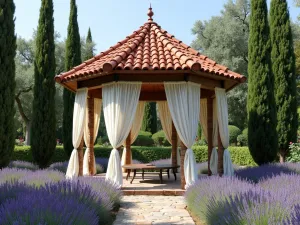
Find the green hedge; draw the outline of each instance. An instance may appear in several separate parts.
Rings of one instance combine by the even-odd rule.
[[[169,158],[171,154],[171,147],[144,147],[132,146],[132,150],[133,158],[140,161],[145,163],[156,160]],[[239,165],[246,165],[251,166],[256,165],[252,158],[248,149],[248,147],[229,147],[229,149],[233,163]],[[28,161],[33,162],[32,156],[30,151],[30,147],[26,146],[16,146],[13,155],[13,160],[17,160]],[[197,162],[203,162],[207,161],[207,146],[193,146],[194,154],[195,152],[195,157]],[[67,161],[68,157],[65,153],[62,146],[57,146],[56,150],[51,162]],[[95,157],[101,157],[108,158],[113,147],[105,147],[95,146]]]

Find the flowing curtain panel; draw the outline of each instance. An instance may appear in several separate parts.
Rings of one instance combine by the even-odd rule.
[[[73,121],[72,140],[74,148],[71,154],[66,174],[66,178],[72,179],[78,177],[79,171],[79,161],[77,148],[79,147],[82,140],[82,138],[84,130],[84,125],[86,112],[87,98],[88,89],[87,88],[83,88],[77,90],[75,99],[73,115]]]
[[[168,105],[167,101],[158,101],[157,103],[159,116],[164,133],[169,143],[172,144],[172,119]],[[177,148],[177,164],[180,164],[180,155],[179,148]],[[177,145],[179,146],[180,141],[178,137],[177,136],[178,141]],[[172,164],[172,151],[171,153],[171,157],[170,159]]]
[[[145,101],[140,101],[138,104],[134,120],[130,133],[130,137],[131,143],[129,144],[133,144],[137,137],[141,128],[143,119],[145,107]],[[123,144],[125,147],[123,150],[122,157],[122,161],[121,166],[125,165],[126,159],[126,140]],[[132,163],[132,153],[131,155],[130,164]]]
[[[120,157],[119,153],[117,149],[119,147],[123,144],[127,137],[129,133],[133,123],[139,99],[141,87],[141,83],[116,82],[103,86],[102,90],[103,104],[103,108],[105,121],[108,137],[113,149],[110,155],[106,176],[106,178],[121,187],[123,182],[122,171]]]
[[[87,148],[86,148],[83,160],[83,175],[95,175],[96,173],[96,166],[95,155],[94,158],[94,163],[93,174],[89,174],[89,165],[90,147],[90,138],[88,124],[89,119],[88,118],[88,107],[86,107],[86,116],[84,130],[84,141]],[[100,99],[95,98],[94,101],[94,129],[93,133],[94,141],[95,142],[97,137],[100,121],[101,112],[101,108],[102,100]]]
[[[218,171],[217,172],[218,164],[218,156],[217,149],[216,149],[218,145],[218,125],[217,110],[216,99],[214,99],[213,102],[213,146],[211,158],[210,163],[210,168],[213,175],[216,175]]]
[[[227,148],[229,147],[229,140],[228,119],[228,111],[227,98],[226,94],[225,89],[219,88],[215,88],[216,99],[217,107],[217,113],[218,121],[220,136],[222,143],[223,147],[225,148],[224,155],[224,160],[223,164],[224,170],[224,175],[227,176],[232,176],[234,175],[234,171],[231,159],[230,154]]]
[[[184,165],[184,173],[186,181],[186,188],[190,185],[194,183],[198,178],[195,159],[194,154],[191,148],[195,141],[197,134],[198,125],[200,113],[200,91],[201,85],[189,82],[168,83],[166,81],[164,84],[169,108],[175,127],[181,140],[187,148],[185,156]]]

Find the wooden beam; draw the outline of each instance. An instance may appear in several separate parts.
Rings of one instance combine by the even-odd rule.
[[[181,180],[181,189],[183,189],[184,191],[186,183],[184,172],[184,163],[185,155],[187,148],[181,140],[181,144],[180,159],[180,164]]]
[[[208,152],[208,176],[211,176],[212,174],[210,167],[210,163],[212,151],[213,145],[213,99],[209,97],[207,99],[207,134]]]
[[[196,75],[190,74],[187,79],[192,82],[201,84],[201,88],[204,89],[214,90],[215,87],[221,87],[221,82],[218,80],[211,79],[203,77]]]
[[[116,81],[139,81],[145,83],[161,83],[171,81],[169,82],[184,81],[189,81],[201,84],[203,89],[214,90],[215,87],[221,87],[221,81],[199,76],[195,74],[183,73],[168,74],[160,73],[155,74],[147,73],[149,74],[142,73],[140,74],[112,74],[98,77],[86,80],[82,80],[77,82],[77,88],[82,88],[86,87],[90,89],[94,89],[100,87],[105,83]]]
[[[83,136],[80,144],[80,145],[77,150],[78,151],[79,165],[79,172],[78,176],[83,176],[83,147],[84,143]]]
[[[94,98],[88,98],[88,123],[89,141],[88,139],[89,145],[90,153],[88,157],[89,173],[89,175],[94,175],[94,154]]]
[[[177,158],[177,142],[178,144],[177,137],[177,132],[174,124],[172,121],[172,136],[171,134],[172,142],[172,165],[174,166],[178,165]]]
[[[154,101],[152,102],[159,101],[165,101],[167,100],[166,96],[165,91],[145,91],[141,91],[139,99],[141,101],[150,101],[148,102]],[[89,90],[89,97],[102,99],[102,88],[98,89]],[[211,97],[214,95],[214,91],[207,90],[203,89],[201,89],[201,98],[204,98]]]
[[[130,131],[126,139],[125,144],[126,151],[125,160],[125,164],[130,164],[132,163],[131,158],[132,160],[131,154],[132,156],[131,147],[131,131]],[[124,170],[124,172],[127,172],[127,170]],[[123,150],[124,152],[124,149]]]

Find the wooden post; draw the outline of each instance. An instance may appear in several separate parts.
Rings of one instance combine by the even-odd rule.
[[[132,155],[131,150],[131,131],[130,131],[126,140],[126,141],[125,145],[126,149],[125,164],[129,164],[133,163],[131,161],[131,153]],[[126,172],[127,172],[127,170],[123,171]]]
[[[82,176],[83,176],[83,149],[84,141],[83,136],[80,144],[80,145],[77,150],[78,151],[79,165],[79,174],[77,175]]]
[[[172,123],[172,136],[171,134],[172,142],[172,165],[174,166],[178,165],[177,158],[177,132],[173,122]]]
[[[207,99],[207,134],[208,152],[208,176],[211,176],[212,174],[210,167],[210,163],[212,151],[213,145],[213,99],[209,97]]]
[[[88,98],[88,126],[89,138],[88,142],[89,142],[90,153],[88,157],[89,173],[89,175],[95,175],[93,174],[94,164],[94,98]]]
[[[185,155],[187,148],[183,143],[181,140],[181,146],[180,157],[181,155],[180,159],[180,163],[181,179],[181,189],[183,189],[184,191],[186,183],[185,179],[184,170],[184,161]]]
[[[220,132],[218,132],[218,172],[219,176],[222,176],[224,171],[223,168],[223,161],[224,147],[223,147],[220,135]]]

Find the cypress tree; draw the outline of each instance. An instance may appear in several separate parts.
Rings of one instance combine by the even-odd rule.
[[[16,52],[16,46],[15,25],[14,20],[15,6],[13,0],[7,0],[3,1],[0,1],[0,82],[0,149],[0,169],[8,165],[14,148],[15,141],[14,118],[15,112],[14,105],[15,83],[15,62],[14,60]]]
[[[77,8],[75,0],[71,0],[70,5],[70,13],[68,29],[68,34],[66,42],[65,70],[68,71],[72,68],[81,64],[81,47],[79,29],[77,19]],[[64,150],[70,156],[73,149],[72,139],[73,111],[75,98],[75,94],[64,88],[63,95],[64,104],[63,119],[63,136]]]
[[[297,112],[297,98],[295,66],[295,57],[293,45],[293,40],[290,22],[287,0],[272,0],[270,10],[270,25],[272,49],[271,57],[272,63],[272,68],[274,75],[275,98],[277,113],[277,124],[278,142],[280,161],[284,162],[289,149],[289,142],[296,142],[297,140],[298,117]]]
[[[267,11],[267,5],[266,0],[252,0],[251,3],[250,28],[250,33],[248,45],[248,102],[247,106],[248,116],[248,139],[250,152],[255,162],[260,165],[265,163],[272,162],[276,158],[278,145],[276,127],[276,110],[274,94],[274,80],[271,63],[271,45]]]
[[[36,46],[36,50],[34,62],[34,89],[33,91],[34,95],[32,117],[32,124],[31,149],[34,161],[38,164],[40,168],[44,168],[48,166],[55,150],[56,144],[56,129],[55,106],[55,84],[54,79],[56,66],[55,61],[54,25],[53,10],[53,0],[42,0],[41,4],[39,22],[37,30]]]
[[[89,28],[87,36],[86,41],[85,49],[84,60],[88,60],[94,57],[94,44],[92,38],[91,29]]]
[[[145,106],[145,110],[143,119],[142,128],[143,131],[147,131],[152,133],[153,134],[157,132],[157,120],[156,103],[154,102],[147,102]]]

